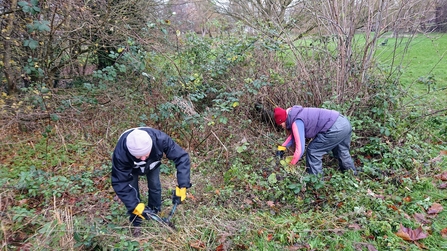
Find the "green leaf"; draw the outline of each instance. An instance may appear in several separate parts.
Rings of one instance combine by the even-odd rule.
[[[26,66],[24,66],[24,69],[27,74],[31,74],[32,71],[30,67]]]
[[[60,117],[56,114],[51,114],[50,117],[52,121],[56,121],[60,120]]]
[[[82,241],[82,240],[78,232],[74,232],[73,236],[75,240],[75,241],[79,242]]]
[[[117,67],[119,72],[123,73],[127,71],[125,70],[127,70],[125,65],[123,64],[119,64]]]
[[[288,187],[289,189],[293,189],[297,188],[298,185],[295,183],[296,184],[292,184],[288,185]]]
[[[17,3],[19,6],[23,8],[23,7],[28,6],[29,6],[28,2],[24,1],[21,1]]]
[[[24,46],[27,47],[28,47],[33,50],[37,48],[39,44],[38,43],[38,42],[32,39],[28,39],[30,40],[25,40],[24,42]]]
[[[247,148],[247,146],[245,145],[241,145],[243,146],[238,146],[236,149],[237,152],[240,153],[244,152]]]
[[[38,30],[41,31],[50,31],[49,22],[50,21],[40,21],[40,24],[38,26]]]
[[[228,120],[228,118],[224,117],[220,117],[219,120],[219,122],[223,124],[227,124]]]
[[[22,9],[22,10],[24,13],[28,13],[35,14],[40,12],[40,8],[38,6],[38,0],[31,0],[31,3],[29,3],[25,1],[21,1],[17,3]]]
[[[268,180],[269,184],[273,184],[277,183],[277,180],[276,175],[277,174],[273,173],[269,175]]]
[[[89,83],[83,83],[83,87],[88,90],[92,90],[93,89],[93,85]]]
[[[33,24],[28,24],[27,27],[29,30],[29,32],[38,31],[50,31],[49,22],[49,21],[44,20],[42,21],[34,21]]]

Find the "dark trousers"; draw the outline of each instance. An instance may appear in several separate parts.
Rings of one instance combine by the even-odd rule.
[[[151,170],[144,174],[139,174],[135,172],[133,174],[133,179],[131,184],[137,191],[139,200],[141,201],[138,182],[140,175],[146,175],[148,188],[148,198],[147,207],[153,210],[157,213],[161,211],[161,191],[160,172],[160,168],[158,167]],[[130,210],[129,213],[130,217],[129,219],[133,226],[138,226],[142,224],[142,219],[134,214]]]

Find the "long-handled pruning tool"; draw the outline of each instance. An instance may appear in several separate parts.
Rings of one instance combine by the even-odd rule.
[[[163,218],[149,209],[144,210],[143,213],[144,214],[145,214],[150,218],[156,221],[162,225],[171,229],[176,230],[175,226],[171,221],[171,219],[173,216],[179,203],[174,203],[172,208],[168,216]]]
[[[169,217],[163,218],[163,221],[167,223],[168,224],[172,225],[172,222],[170,221],[174,213],[175,212],[178,205],[178,203],[174,203],[176,204],[173,204],[173,206],[168,216]]]

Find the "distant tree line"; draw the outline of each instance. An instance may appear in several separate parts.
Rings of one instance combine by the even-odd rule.
[[[278,40],[289,45],[294,53],[293,42],[302,37],[310,35],[325,37],[330,36],[338,44],[340,55],[334,63],[340,66],[334,75],[337,82],[343,85],[351,79],[352,53],[352,41],[354,33],[360,30],[376,31],[370,38],[371,45],[375,45],[381,34],[388,31],[432,31],[447,32],[447,0],[407,0],[403,1],[369,0],[312,1],[298,0],[168,0],[111,0],[85,1],[71,0],[67,1],[51,0],[46,1],[30,0],[0,0],[0,89],[8,93],[16,93],[19,87],[35,82],[42,82],[49,86],[56,86],[62,81],[81,75],[92,74],[93,70],[103,69],[116,63],[109,53],[125,49],[131,41],[159,51],[178,50],[174,47],[170,48],[161,40],[168,35],[177,40],[177,35],[190,31],[204,36],[243,33],[263,34],[266,38]],[[372,52],[369,48],[364,52],[362,71],[370,66]],[[168,29],[154,29],[154,24],[164,23]],[[310,77],[310,72],[301,65],[302,75]],[[334,92],[342,92],[345,88],[337,87]],[[299,63],[301,57],[297,54],[293,54]]]

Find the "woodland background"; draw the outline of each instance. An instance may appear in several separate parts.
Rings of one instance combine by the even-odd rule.
[[[418,1],[360,0],[314,1],[298,0],[182,1],[104,0],[30,1],[0,0],[0,140],[0,209],[2,250],[417,250],[421,249],[440,250],[447,248],[446,195],[447,165],[446,62],[447,0]],[[192,188],[188,190],[188,201],[179,207],[173,219],[177,232],[152,222],[145,222],[142,238],[132,238],[124,207],[110,187],[111,154],[119,135],[126,129],[139,126],[150,126],[164,131],[189,152],[192,160]],[[271,112],[274,106],[289,107],[295,104],[335,109],[348,116],[353,126],[352,154],[361,172],[359,176],[338,172],[336,161],[329,155],[325,157],[325,173],[323,178],[304,174],[305,160],[294,167],[273,158],[276,147],[287,136],[271,121]],[[163,181],[164,215],[171,208],[170,191],[176,186],[175,167],[167,160],[161,167]]]

